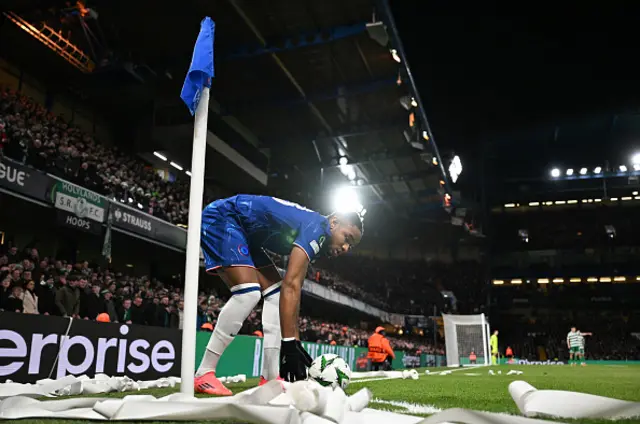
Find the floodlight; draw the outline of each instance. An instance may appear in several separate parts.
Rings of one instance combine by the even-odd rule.
[[[460,175],[463,169],[461,162],[461,161],[458,155],[455,155],[451,162],[449,166],[449,172],[452,182],[455,183]]]
[[[603,169],[599,166],[595,168],[594,171],[595,174],[599,174],[602,170]]]
[[[640,152],[638,152],[633,155],[631,159],[632,164],[640,164]]]
[[[587,171],[587,168],[583,168],[585,167],[581,168],[579,172],[581,176],[582,175],[586,175]]]
[[[572,168],[570,168],[566,170],[566,175],[569,176],[573,175],[573,171],[574,172]]]
[[[401,63],[401,59],[396,49],[391,49],[390,52],[392,57],[397,63]]]
[[[558,168],[554,168],[553,170],[552,168],[551,175],[552,177],[556,178],[560,176],[560,170]]]
[[[363,209],[363,207],[356,192],[352,187],[348,186],[343,186],[336,190],[333,197],[333,209],[337,212],[355,212],[360,213]]]
[[[622,172],[626,172],[627,170],[627,169],[626,165],[620,165],[619,170]]]

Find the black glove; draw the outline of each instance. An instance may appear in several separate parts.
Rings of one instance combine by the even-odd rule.
[[[297,340],[296,339],[298,349],[300,350],[303,357],[305,367],[309,368],[310,367],[313,360],[306,350],[304,348],[302,345],[301,341]]]
[[[280,377],[289,382],[293,382],[307,379],[307,367],[305,366],[306,358],[303,353],[304,349],[297,344],[301,343],[297,340],[283,341],[281,342],[280,361]]]

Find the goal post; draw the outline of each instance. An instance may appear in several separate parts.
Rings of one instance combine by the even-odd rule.
[[[446,350],[447,365],[452,367],[482,365],[491,365],[490,342],[489,343],[490,331],[488,322],[484,314],[474,315],[459,315],[443,314],[444,329]]]

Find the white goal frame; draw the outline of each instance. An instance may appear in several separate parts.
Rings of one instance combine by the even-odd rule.
[[[479,332],[481,332],[480,346],[475,347],[475,352],[478,359],[477,365],[491,365],[490,332],[490,327],[484,313],[475,315],[462,315],[442,314],[443,318],[447,362],[447,366],[452,367],[459,367],[461,364],[460,358],[468,356],[470,352],[461,352],[458,343],[458,327],[465,326],[477,326]]]

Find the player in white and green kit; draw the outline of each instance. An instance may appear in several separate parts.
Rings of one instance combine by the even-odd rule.
[[[579,342],[580,340],[580,345],[578,354],[580,359],[581,363],[582,366],[586,366],[585,355],[585,337],[583,336],[588,336],[592,335],[592,333],[584,332],[580,332],[580,330],[576,330],[580,335]]]
[[[584,352],[584,335],[591,335],[591,333],[582,333],[576,329],[575,325],[568,334],[567,337],[567,344],[569,351],[569,361],[570,365],[575,366],[581,356],[580,352]],[[584,359],[584,354],[582,356]]]

